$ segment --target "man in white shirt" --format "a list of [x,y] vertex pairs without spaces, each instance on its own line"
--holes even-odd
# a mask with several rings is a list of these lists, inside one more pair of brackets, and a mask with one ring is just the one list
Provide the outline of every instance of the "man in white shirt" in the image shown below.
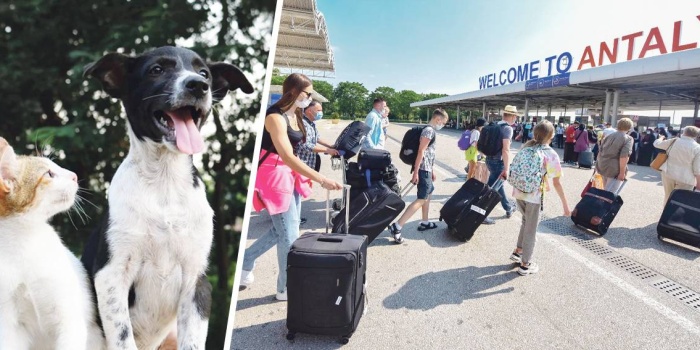
[[662,173],[662,181],[665,192],[665,203],[674,189],[685,189],[687,190],[700,189],[700,145],[696,140],[700,133],[700,129],[693,126],[689,126],[685,128],[681,137],[667,140],[662,134],[654,143],[654,146],[659,149],[667,151],[668,158],[660,169]]

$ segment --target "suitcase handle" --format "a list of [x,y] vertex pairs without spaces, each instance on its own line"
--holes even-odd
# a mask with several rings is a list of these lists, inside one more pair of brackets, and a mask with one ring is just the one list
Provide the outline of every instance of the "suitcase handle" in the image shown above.
[[495,183],[491,187],[492,190],[497,191],[501,189],[505,181],[503,178],[499,177]]
[[343,239],[339,237],[324,237],[322,236],[317,238],[317,241],[326,242],[331,242],[338,243],[343,241]]
[[[349,212],[350,194],[350,190],[351,186],[344,183],[343,187],[345,194],[346,201],[345,206],[346,231],[350,232],[349,231]],[[326,234],[330,233],[329,232],[330,222],[330,190],[327,190],[326,203]]]
[[409,193],[412,188],[416,186],[416,185],[409,181],[400,191],[399,196],[402,198]]

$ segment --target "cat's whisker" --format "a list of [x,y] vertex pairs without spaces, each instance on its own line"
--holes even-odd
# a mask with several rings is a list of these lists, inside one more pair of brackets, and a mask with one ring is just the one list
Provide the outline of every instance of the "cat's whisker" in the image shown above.
[[94,208],[99,209],[96,205],[85,198],[81,196],[76,194],[77,199],[78,199],[80,203],[85,202],[93,206]]

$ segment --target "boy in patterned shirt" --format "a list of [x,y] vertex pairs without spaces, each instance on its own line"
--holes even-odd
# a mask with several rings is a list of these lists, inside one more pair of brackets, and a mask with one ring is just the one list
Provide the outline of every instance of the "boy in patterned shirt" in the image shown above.
[[390,225],[389,229],[394,238],[396,243],[402,243],[401,230],[403,226],[414,213],[420,208],[422,208],[422,219],[417,230],[422,231],[438,227],[435,222],[430,222],[428,218],[431,194],[434,190],[433,182],[437,179],[433,170],[435,158],[435,142],[432,142],[436,135],[436,131],[441,129],[448,122],[448,114],[442,109],[436,109],[433,113],[431,121],[423,130],[421,134],[419,146],[415,163],[413,167],[414,170],[411,182],[417,185],[417,199],[408,206],[398,221]]

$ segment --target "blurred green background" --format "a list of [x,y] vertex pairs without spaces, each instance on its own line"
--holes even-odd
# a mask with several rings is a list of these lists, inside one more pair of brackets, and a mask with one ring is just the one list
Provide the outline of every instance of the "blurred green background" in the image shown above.
[[234,1],[186,0],[21,0],[0,2],[0,136],[6,138],[19,154],[41,154],[52,157],[59,165],[76,173],[84,190],[81,196],[93,204],[83,203],[85,214],[82,218],[75,212],[57,216],[52,223],[71,250],[79,255],[91,231],[99,222],[106,204],[106,190],[116,170],[128,151],[128,142],[121,104],[101,91],[98,81],[82,79],[82,67],[110,51],[137,54],[153,47],[172,45],[189,47],[210,61],[227,61],[241,68],[257,89],[253,95],[234,95],[215,109],[205,129],[209,129],[208,147],[198,167],[205,182],[210,203],[215,212],[214,237],[208,274],[214,290],[207,349],[223,349],[233,280],[240,239],[240,225],[244,212],[255,139],[253,123],[260,110],[260,100],[272,29],[276,0],[238,0]]

